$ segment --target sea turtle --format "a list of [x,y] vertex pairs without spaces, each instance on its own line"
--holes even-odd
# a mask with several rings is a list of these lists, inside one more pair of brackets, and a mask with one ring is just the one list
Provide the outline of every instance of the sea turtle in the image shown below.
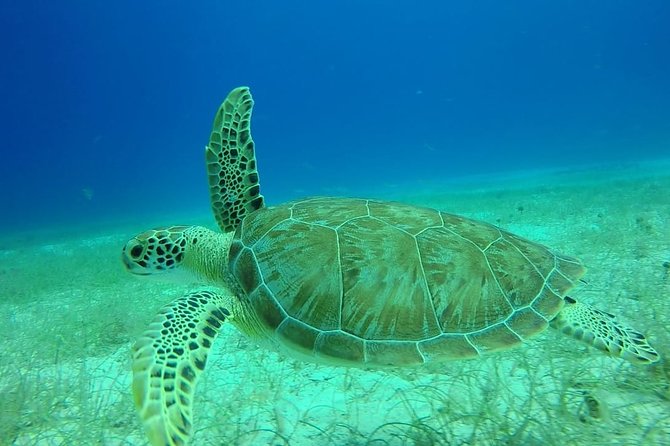
[[586,270],[578,259],[560,254],[489,224],[435,210],[398,203],[352,198],[313,198],[267,207],[261,194],[250,124],[253,102],[248,87],[234,88],[218,110],[206,151],[206,163],[213,211],[221,233],[199,226],[173,226],[144,232],[131,239],[123,248],[122,259],[130,273],[145,275],[181,268],[195,273],[213,286],[181,297],[164,307],[133,347],[133,391],[135,403],[153,445],[184,445],[192,434],[192,398],[199,375],[204,372],[207,356],[223,322],[228,320],[254,340],[308,360],[347,366],[406,366],[469,358],[518,345],[551,325],[611,355],[639,363],[653,363],[660,358],[641,333],[618,322],[613,316],[567,296]]

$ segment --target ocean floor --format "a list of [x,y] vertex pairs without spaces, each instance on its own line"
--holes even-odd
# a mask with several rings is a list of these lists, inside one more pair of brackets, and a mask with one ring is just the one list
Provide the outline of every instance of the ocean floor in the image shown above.
[[[519,348],[475,360],[448,363],[432,371],[422,369],[374,370],[335,368],[300,362],[258,347],[227,324],[218,338],[195,396],[195,445],[657,445],[670,444],[670,362],[666,359],[652,366],[636,366],[606,356],[550,329]],[[60,235],[52,230],[41,234],[9,234],[0,239],[0,355],[0,445],[146,445],[130,394],[130,347],[159,309],[173,299],[199,287],[197,283],[168,283],[128,276],[119,261],[121,248],[127,239],[146,227],[136,222],[101,229],[83,228],[84,236]],[[371,194],[375,197],[409,202],[484,220],[547,245],[560,252],[580,257],[589,268],[585,285],[571,294],[612,314],[645,333],[664,358],[670,355],[670,167],[651,164],[536,172],[412,186],[389,184]],[[213,219],[204,212],[187,223],[214,225]],[[182,223],[166,215],[163,224]],[[146,226],[160,223],[160,216]]]

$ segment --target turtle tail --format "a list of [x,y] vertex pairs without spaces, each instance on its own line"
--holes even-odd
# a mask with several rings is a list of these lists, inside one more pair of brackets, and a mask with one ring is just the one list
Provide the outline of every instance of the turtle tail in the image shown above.
[[624,325],[615,319],[615,316],[565,296],[565,305],[561,311],[551,322],[551,326],[562,332],[586,343],[614,357],[620,357],[634,363],[641,364],[650,364],[658,361],[661,357],[648,342],[644,335],[632,328]]
[[133,373],[132,389],[136,407],[142,420],[151,445],[156,446],[179,446],[188,444],[192,431],[192,404],[194,391],[199,377],[204,370],[210,348],[218,333],[221,326],[230,313],[225,307],[226,297],[210,291],[199,291],[187,295],[164,307],[133,347],[132,369]]

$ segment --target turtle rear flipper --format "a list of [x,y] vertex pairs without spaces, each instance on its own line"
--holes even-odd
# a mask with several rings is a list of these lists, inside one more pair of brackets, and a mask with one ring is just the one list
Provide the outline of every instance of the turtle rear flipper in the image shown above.
[[632,328],[624,325],[617,321],[613,315],[599,310],[584,303],[578,302],[569,297],[565,297],[566,304],[560,312],[551,323],[551,326],[566,334],[570,335],[614,357],[621,357],[634,363],[647,364],[658,361],[660,356],[648,342],[643,334]]
[[204,369],[210,348],[222,324],[231,315],[224,305],[228,300],[225,296],[209,291],[199,291],[184,296],[164,307],[133,347],[133,360],[132,364],[133,376],[132,389],[136,407],[141,417],[151,445],[172,446],[188,444],[192,430],[192,407],[193,395],[199,376]]

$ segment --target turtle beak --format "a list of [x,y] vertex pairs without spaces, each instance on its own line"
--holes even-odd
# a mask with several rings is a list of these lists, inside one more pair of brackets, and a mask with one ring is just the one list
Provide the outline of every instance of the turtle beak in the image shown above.
[[148,275],[150,274],[146,269],[141,267],[131,260],[128,257],[124,249],[122,253],[121,259],[123,264],[127,271],[135,275]]

